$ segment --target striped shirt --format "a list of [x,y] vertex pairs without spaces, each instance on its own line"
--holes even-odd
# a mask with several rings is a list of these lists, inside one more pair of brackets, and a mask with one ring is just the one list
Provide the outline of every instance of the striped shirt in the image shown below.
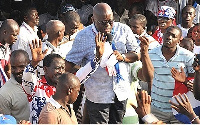
[[169,101],[173,95],[173,93],[175,85],[175,81],[171,74],[171,68],[173,67],[180,71],[180,69],[181,65],[184,69],[184,73],[185,72],[187,77],[188,73],[194,73],[194,71],[192,65],[194,58],[194,54],[191,52],[181,47],[177,46],[177,49],[175,54],[168,62],[162,54],[161,48],[163,47],[161,46],[159,47],[149,51],[149,55],[155,70],[154,75],[152,89],[151,93],[152,99],[152,106],[153,106],[159,110],[163,111],[164,112],[172,112]]

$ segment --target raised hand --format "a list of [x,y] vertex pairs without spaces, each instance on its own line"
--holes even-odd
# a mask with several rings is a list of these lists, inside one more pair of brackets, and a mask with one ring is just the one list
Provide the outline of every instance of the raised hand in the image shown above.
[[170,100],[169,99],[169,103],[170,103],[172,108],[174,109],[178,112],[187,116],[191,119],[194,117],[196,117],[196,115],[192,107],[186,94],[184,93],[182,96],[179,92],[179,94],[173,97],[176,99],[176,100],[178,104],[175,103]]
[[145,53],[148,52],[149,44],[149,39],[147,37],[143,36],[141,37],[139,37],[140,42],[141,41],[140,45],[141,49],[141,53]]
[[42,50],[42,44],[41,40],[39,40],[39,44],[37,40],[32,40],[32,46],[30,43],[29,46],[31,50],[32,56],[32,61],[31,62],[32,66],[36,67],[41,60],[43,60],[43,57],[44,59],[46,52],[47,54],[47,50],[46,49],[43,53]]
[[147,91],[143,91],[145,90],[141,91],[141,93],[138,93],[136,96],[137,101],[138,105],[138,107],[134,106],[136,105],[131,104],[131,105],[135,110],[140,118],[142,118],[146,115],[151,113],[151,99],[150,95],[148,95]]
[[181,66],[180,70],[181,68],[181,72],[180,72],[173,67],[172,67],[171,71],[172,75],[172,77],[176,80],[180,82],[185,82],[186,78],[186,75],[183,68]]
[[104,38],[104,33],[101,33],[99,31],[95,38],[96,46],[96,56],[99,60],[101,58],[104,52],[104,47],[107,37]]

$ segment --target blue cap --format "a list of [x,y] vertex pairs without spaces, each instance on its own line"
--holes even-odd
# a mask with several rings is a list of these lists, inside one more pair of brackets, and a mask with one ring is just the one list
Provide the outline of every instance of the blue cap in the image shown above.
[[6,115],[0,114],[0,124],[17,124],[17,123],[16,119],[12,116],[10,115]]

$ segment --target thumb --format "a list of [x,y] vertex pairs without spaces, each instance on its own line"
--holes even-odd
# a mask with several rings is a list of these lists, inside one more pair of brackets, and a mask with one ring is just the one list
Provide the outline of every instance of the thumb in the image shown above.
[[46,55],[46,54],[48,51],[48,49],[47,49],[41,54],[45,55]]
[[135,109],[138,108],[132,103],[129,104]]
[[181,66],[180,70],[181,68],[181,72],[184,72],[184,70],[182,66]]

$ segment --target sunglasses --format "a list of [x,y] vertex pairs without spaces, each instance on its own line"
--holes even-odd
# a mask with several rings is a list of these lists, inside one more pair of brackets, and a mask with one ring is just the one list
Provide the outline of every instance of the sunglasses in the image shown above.
[[99,21],[97,20],[98,23],[104,26],[108,24],[108,22],[111,26],[112,24],[113,26],[114,20],[103,21]]

